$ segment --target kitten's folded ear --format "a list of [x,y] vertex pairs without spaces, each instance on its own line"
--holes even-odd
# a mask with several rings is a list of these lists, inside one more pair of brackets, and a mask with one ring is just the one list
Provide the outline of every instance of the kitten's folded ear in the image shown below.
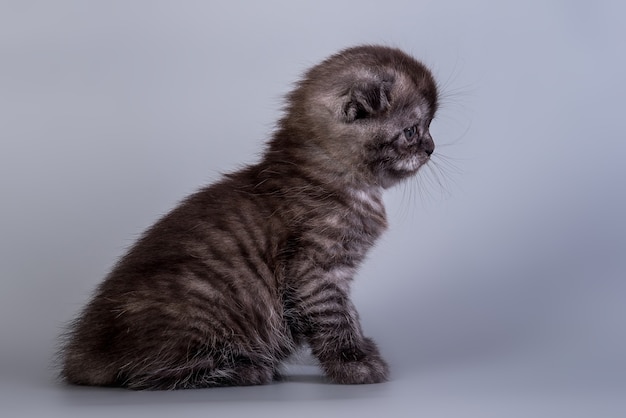
[[389,108],[391,100],[391,91],[394,81],[392,77],[379,77],[363,80],[355,80],[352,84],[344,97],[345,100],[343,104],[342,115],[344,121],[350,123],[360,119],[364,119],[385,112]]

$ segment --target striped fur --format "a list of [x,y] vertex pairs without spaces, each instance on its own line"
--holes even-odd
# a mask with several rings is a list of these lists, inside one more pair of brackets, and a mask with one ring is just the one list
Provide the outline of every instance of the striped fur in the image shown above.
[[62,350],[62,375],[70,384],[120,386],[136,389],[173,389],[269,383],[276,375],[279,364],[301,344],[308,344],[329,379],[340,384],[385,382],[389,370],[373,341],[363,335],[357,312],[350,299],[350,283],[361,261],[387,225],[382,190],[414,174],[428,160],[434,146],[427,130],[437,108],[437,91],[432,77],[424,66],[397,49],[375,46],[363,46],[344,50],[309,70],[288,98],[285,111],[261,161],[193,194],[149,229],[112,270],[70,329]]

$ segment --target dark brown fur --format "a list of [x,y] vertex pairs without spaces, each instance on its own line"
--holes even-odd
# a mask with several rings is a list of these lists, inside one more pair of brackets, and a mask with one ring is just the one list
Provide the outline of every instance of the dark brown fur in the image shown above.
[[437,88],[427,68],[397,49],[375,46],[364,46],[344,50],[311,69],[288,97],[286,111],[261,161],[195,193],[151,227],[118,263],[70,329],[62,353],[62,376],[70,383],[86,385],[110,385],[141,389],[170,389],[270,383],[281,361],[302,344],[308,344],[330,381],[340,383],[376,383],[388,379],[388,368],[373,341],[363,335],[357,313],[349,297],[351,279],[370,247],[388,225],[381,197],[382,190],[414,174],[428,159],[434,148],[428,129],[437,107]]

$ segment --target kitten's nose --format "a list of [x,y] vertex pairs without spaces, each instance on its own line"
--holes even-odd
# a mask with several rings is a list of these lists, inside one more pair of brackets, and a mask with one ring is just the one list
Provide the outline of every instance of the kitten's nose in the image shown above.
[[424,152],[430,156],[434,152],[435,146],[434,142],[430,134],[428,132],[421,138],[420,143],[420,147]]

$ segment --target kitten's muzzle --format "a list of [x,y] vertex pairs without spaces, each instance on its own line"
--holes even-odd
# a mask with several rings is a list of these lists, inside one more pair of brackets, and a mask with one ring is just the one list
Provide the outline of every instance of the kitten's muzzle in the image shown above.
[[433,154],[435,147],[435,146],[434,142],[429,132],[426,132],[420,139],[419,146],[421,150],[422,150],[429,156]]

